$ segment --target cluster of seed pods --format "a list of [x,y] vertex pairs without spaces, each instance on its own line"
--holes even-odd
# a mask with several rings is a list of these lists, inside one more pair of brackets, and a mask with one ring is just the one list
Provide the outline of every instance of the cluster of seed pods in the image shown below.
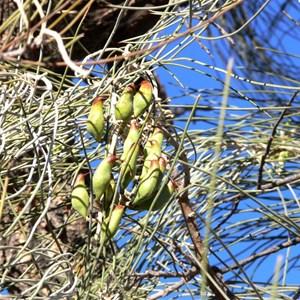
[[[149,135],[146,139],[141,130],[143,119],[143,115],[148,109],[153,100],[153,89],[152,85],[149,81],[145,80],[140,83],[138,90],[134,84],[132,84],[126,87],[121,94],[115,106],[115,118],[119,126],[120,132],[126,132],[126,137],[124,138],[121,156],[109,155],[100,162],[92,177],[93,192],[96,200],[101,208],[102,212],[106,217],[102,223],[100,238],[106,241],[112,238],[116,233],[126,206],[137,211],[150,210],[155,211],[163,208],[170,200],[176,188],[176,184],[174,180],[169,178],[167,183],[162,188],[160,183],[164,182],[165,172],[167,163],[165,157],[162,156],[162,150],[164,139],[163,130],[159,127],[153,127]],[[105,122],[103,107],[103,99],[98,96],[93,102],[87,121],[87,130],[97,142],[101,142],[103,137]],[[71,197],[74,209],[83,217],[86,218],[89,206],[89,196],[86,188],[83,174],[79,174],[76,179]],[[118,203],[115,207],[113,199],[116,192],[119,194]],[[111,215],[109,216],[110,209],[112,211]],[[156,194],[161,190],[158,196]],[[117,181],[119,184],[117,188]]]

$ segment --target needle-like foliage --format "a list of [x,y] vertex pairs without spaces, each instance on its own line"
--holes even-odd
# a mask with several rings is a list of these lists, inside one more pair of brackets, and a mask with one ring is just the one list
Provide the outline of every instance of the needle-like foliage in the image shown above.
[[[24,1],[0,7],[10,13],[0,27],[0,289],[9,291],[8,299],[143,299],[201,299],[298,299],[300,294],[298,279],[300,240],[299,159],[300,155],[299,130],[299,41],[300,21],[296,1],[210,1],[147,1],[147,8],[142,1],[45,1]],[[124,88],[133,83],[138,86],[145,79],[153,85],[153,102],[137,120],[140,132],[137,147],[145,146],[156,125],[163,130],[162,156],[167,162],[166,170],[151,201],[155,201],[171,177],[176,183],[176,189],[167,205],[156,211],[137,211],[131,206],[139,183],[144,157],[139,155],[133,177],[124,194],[120,194],[121,168],[117,160],[111,172],[116,185],[111,191],[109,199],[94,199],[92,176],[100,161],[110,155],[121,157],[129,125],[115,118],[115,105]],[[85,127],[93,99],[100,96],[106,99],[103,104],[105,122],[102,142],[96,143]],[[83,173],[90,198],[87,218],[83,219],[71,206],[71,192],[78,173]],[[101,222],[105,219],[108,223],[117,204],[126,205],[118,231],[111,239],[100,239]],[[134,18],[138,24],[135,35],[125,35],[126,18]],[[152,27],[143,31],[141,19],[150,17]],[[92,19],[96,27],[89,26]]]

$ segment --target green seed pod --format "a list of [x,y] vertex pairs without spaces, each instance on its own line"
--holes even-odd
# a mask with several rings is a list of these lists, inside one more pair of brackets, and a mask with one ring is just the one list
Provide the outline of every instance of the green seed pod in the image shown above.
[[92,105],[87,121],[87,131],[93,136],[96,141],[100,143],[101,142],[105,123],[103,111],[103,103],[104,99],[100,97],[98,97],[93,101]]
[[123,151],[123,153],[120,159],[124,161],[125,161],[131,148],[132,148],[132,145],[137,143],[138,142],[139,134],[139,129],[136,120],[132,120],[131,122],[129,131],[127,136],[124,142]]
[[113,165],[117,157],[113,156],[108,156],[108,157],[102,160],[102,161],[97,168],[93,176],[93,190],[96,196],[96,200],[100,200],[101,197],[105,192],[110,182],[111,178],[111,173]]
[[151,141],[155,141],[160,145],[162,146],[163,140],[163,130],[159,127],[155,127],[153,132],[151,136],[149,138],[146,144],[145,143],[144,152],[144,157],[146,158],[149,154],[151,151]]
[[72,207],[84,218],[86,218],[89,204],[89,197],[85,184],[84,176],[83,174],[79,174],[76,179],[73,190],[72,189],[71,199]]
[[101,228],[100,240],[104,240],[105,243],[107,241],[114,237],[115,233],[116,234],[121,221],[121,219],[125,209],[125,206],[119,204],[119,205],[116,206],[112,212],[111,216],[106,218],[103,222]]
[[[173,179],[170,179],[166,185],[163,188],[160,194],[156,200],[151,210],[152,211],[156,211],[161,209],[168,203],[172,196],[174,192],[177,185]],[[149,210],[156,195],[156,192],[152,197],[152,198],[137,205],[132,208],[140,211],[145,210]]]
[[110,180],[104,195],[104,209],[107,211],[105,212],[109,211],[111,203],[112,203],[113,197],[115,192],[116,184],[114,179],[111,175],[111,180]]
[[121,168],[121,173],[123,174],[121,180],[120,184],[121,192],[123,192],[129,184],[134,178],[136,174],[137,168],[137,161],[139,156],[140,150],[140,149],[139,145],[133,144],[132,145],[131,149],[128,153],[126,160],[122,163]]
[[133,100],[136,89],[134,84],[131,84],[124,89],[116,104],[115,110],[115,114],[116,120],[122,120],[127,123],[130,119],[133,113]]
[[137,118],[148,108],[152,100],[153,92],[153,88],[152,84],[149,81],[145,80],[141,82],[140,87],[138,91],[135,95],[134,97],[133,104],[134,116]]
[[154,140],[150,141],[151,146],[151,150],[150,150],[148,155],[145,159],[142,170],[141,177],[142,179],[146,175],[150,167],[150,164],[153,159],[158,159],[161,155],[161,144]]
[[157,159],[155,161],[155,159],[151,161],[149,170],[145,176],[142,180],[138,187],[136,196],[132,203],[133,206],[137,205],[145,201],[151,197],[155,191],[158,184],[158,180],[160,172],[159,163]]

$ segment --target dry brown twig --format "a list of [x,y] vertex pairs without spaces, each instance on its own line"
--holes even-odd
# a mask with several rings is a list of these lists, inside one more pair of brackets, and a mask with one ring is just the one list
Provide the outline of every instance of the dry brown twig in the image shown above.
[[158,299],[161,297],[167,296],[169,294],[174,291],[178,290],[181,286],[185,284],[197,275],[199,272],[198,268],[194,267],[193,267],[185,274],[183,274],[182,279],[178,282],[174,284],[163,290],[162,290],[151,296],[147,297],[147,300],[151,300]]
[[[282,179],[274,180],[273,182],[262,185],[261,185],[261,189],[257,190],[252,191],[254,192],[248,191],[248,194],[257,194],[255,195],[261,194],[265,192],[268,192],[275,188],[289,184],[291,184],[295,183],[300,180],[300,174],[296,174]],[[238,194],[226,198],[222,200],[218,201],[218,203],[232,202],[232,201],[236,202],[248,196],[246,194],[241,192],[242,193],[236,193]]]
[[[199,230],[196,221],[196,215],[193,210],[189,202],[188,191],[187,187],[189,186],[190,182],[190,169],[188,166],[188,160],[184,152],[181,152],[180,156],[180,160],[184,162],[182,165],[184,176],[183,181],[181,186],[179,186],[179,190],[185,190],[179,197],[179,201],[182,213],[184,217],[189,234],[195,247],[196,257],[199,262],[203,261],[203,257],[204,253],[202,239],[199,233]],[[227,299],[224,294],[228,296],[229,299],[238,299],[228,288],[223,280],[220,279],[215,273],[209,264],[206,266],[208,275],[208,284],[210,288],[215,295],[217,299]],[[169,140],[171,144],[175,149],[179,149],[179,145],[177,141],[171,136],[167,130],[164,131]],[[183,280],[166,290],[166,294],[168,291],[172,291],[184,284]],[[188,278],[190,281],[196,275],[200,273],[199,265],[194,265],[198,269],[198,273],[192,273]]]
[[232,270],[237,269],[257,259],[273,253],[275,253],[283,249],[296,245],[300,243],[300,238],[298,237],[296,237],[296,238],[289,241],[284,242],[278,245],[267,249],[258,253],[256,253],[242,260],[237,264],[234,264],[225,268],[222,268],[221,271],[223,274]]
[[[150,53],[157,49],[161,48],[161,47],[174,42],[196,31],[197,30],[202,28],[216,21],[220,17],[237,6],[243,3],[245,0],[237,0],[237,1],[227,6],[220,10],[216,13],[212,17],[189,29],[181,33],[174,37],[159,43],[147,49],[143,49],[130,53],[99,60],[84,62],[85,63],[79,62],[74,62],[75,65],[81,66],[86,65],[86,66],[91,65],[95,65],[109,63],[137,56],[138,55]],[[47,63],[33,61],[29,60],[19,60],[13,57],[5,57],[6,60],[14,62],[17,61],[20,63],[33,65],[47,67]],[[5,50],[15,42],[15,40],[0,49],[0,53],[5,53]],[[65,62],[56,62],[52,65],[59,67],[68,65]],[[38,24],[34,26],[31,30],[37,30],[38,26],[42,24],[43,20],[41,20]],[[17,40],[21,38],[27,36],[24,34],[19,36]]]

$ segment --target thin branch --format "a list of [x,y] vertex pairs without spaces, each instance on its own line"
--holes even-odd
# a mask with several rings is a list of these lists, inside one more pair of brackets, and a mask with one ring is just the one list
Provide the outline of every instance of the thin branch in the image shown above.
[[254,254],[249,257],[242,260],[237,264],[232,264],[234,265],[224,268],[222,268],[221,271],[223,274],[229,271],[240,268],[240,267],[245,265],[249,263],[250,262],[254,261],[259,258],[276,252],[285,248],[296,245],[300,243],[300,238],[298,237],[296,237],[296,238],[290,241],[285,242],[280,244],[280,245],[269,248],[261,252],[257,253]]
[[[171,278],[182,277],[186,278],[190,276],[192,275],[190,274],[194,274],[194,276],[198,273],[199,273],[197,268],[194,266],[192,267],[188,271],[182,272],[174,272],[160,271],[148,270],[143,273],[134,273],[133,276],[135,276],[143,278],[149,278],[156,277]],[[196,274],[193,273],[197,272],[196,273]]]
[[293,175],[283,179],[279,179],[267,184],[261,186],[261,190],[264,191],[268,191],[276,187],[277,187],[288,184],[294,183],[300,179],[300,174],[296,174],[294,175]]
[[289,101],[286,106],[287,106],[281,113],[278,119],[274,125],[271,135],[271,136],[268,141],[267,146],[265,150],[265,152],[262,157],[259,169],[258,178],[257,189],[260,189],[262,184],[263,173],[263,169],[265,164],[265,161],[267,157],[269,154],[273,140],[277,132],[277,129],[285,114],[288,109],[299,92],[300,91],[296,91],[293,96]]
[[[195,248],[196,254],[197,259],[201,262],[203,259],[203,244],[195,218],[196,216],[190,205],[188,195],[188,189],[186,189],[184,193],[179,196],[179,201],[189,234],[191,238]],[[229,290],[224,281],[220,280],[213,270],[210,265],[207,265],[207,272],[210,276],[208,278],[208,284],[213,293],[215,294],[216,298],[221,300],[226,299],[223,295],[224,293],[231,299],[239,299]],[[184,152],[180,152],[180,160],[186,163],[181,164],[183,169],[184,175],[184,180],[180,188],[183,189],[190,185],[190,173],[188,164],[188,160]],[[167,130],[164,130],[165,134],[169,137],[169,140],[175,149],[180,149],[178,142],[173,138]],[[183,285],[182,281],[171,287],[172,288]],[[220,292],[220,290],[224,292],[223,293]]]
[[[260,189],[261,190],[254,190],[253,192],[249,191],[248,190],[248,194],[261,194],[264,192],[268,192],[275,188],[285,185],[294,183],[299,180],[300,180],[300,174],[297,174],[290,176],[283,179],[279,179],[267,184],[262,185]],[[238,193],[238,194],[231,196],[217,202],[218,203],[223,203],[235,201],[239,201],[244,198],[248,196],[247,195],[243,193]]]
[[219,224],[212,230],[215,231],[216,231],[231,218],[236,211],[238,207],[239,203],[239,201],[235,200],[237,201],[234,201],[233,207],[231,211],[225,218],[221,220]]
[[192,279],[199,273],[198,268],[194,267],[192,267],[188,275],[180,280],[180,281],[174,284],[163,290],[161,290],[155,294],[148,297],[147,296],[147,300],[151,300],[158,299],[158,298],[166,296],[174,291],[178,290],[181,286],[185,284]]
[[[191,34],[197,30],[202,28],[216,21],[221,16],[244,2],[244,0],[238,0],[220,10],[214,15],[209,19],[204,21],[201,23],[179,34],[174,37],[159,43],[153,46],[148,49],[143,49],[130,53],[99,60],[85,62],[85,63],[80,62],[74,63],[81,66],[86,65],[95,65],[107,63],[125,59],[130,57],[134,57],[138,55],[143,54],[150,53],[157,49],[161,48],[161,47],[174,42],[182,38]],[[28,63],[32,65],[37,65],[46,67],[47,63],[38,62],[29,60],[20,60],[24,63]],[[52,65],[59,66],[66,66],[66,62],[56,62]],[[5,59],[12,61],[16,61],[16,59],[11,57],[5,57]],[[4,51],[7,46],[1,49],[0,48],[0,53]],[[36,26],[35,25],[34,30]]]

